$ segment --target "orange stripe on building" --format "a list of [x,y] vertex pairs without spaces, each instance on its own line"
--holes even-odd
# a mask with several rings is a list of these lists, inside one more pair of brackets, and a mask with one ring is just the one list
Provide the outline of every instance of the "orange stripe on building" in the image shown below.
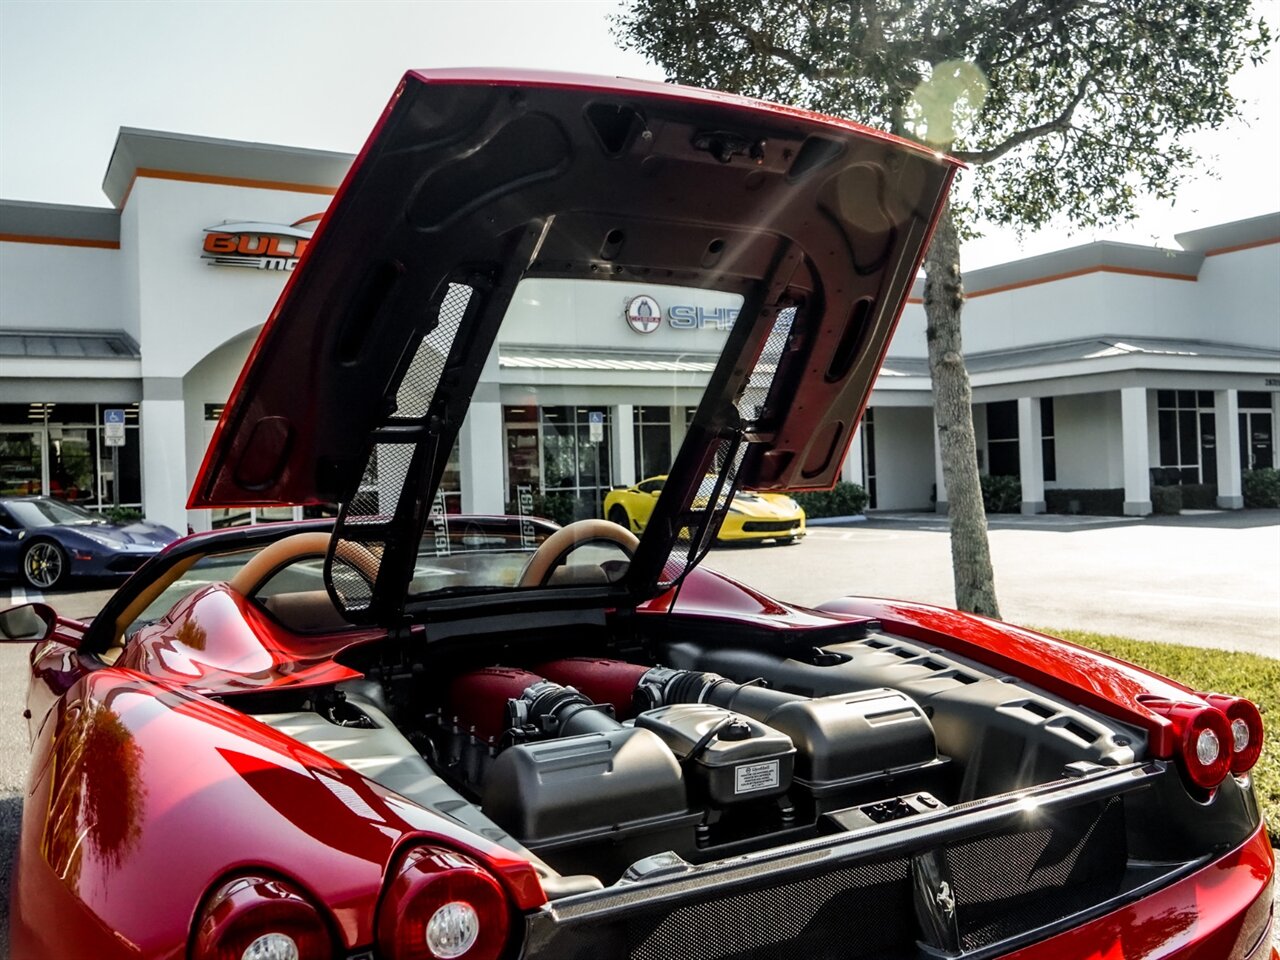
[[0,242],[8,242],[94,248],[109,249],[120,249],[120,242],[113,240],[27,235],[0,233]]
[[1107,265],[1099,265],[1039,278],[1035,278],[972,292],[966,292],[966,299],[989,295],[1077,277],[1095,273],[1108,273],[1162,279],[1196,282],[1198,277],[1177,273],[1156,271]]
[[1280,236],[1266,239],[1230,246],[1208,250],[1204,255],[1207,257],[1246,250],[1274,244],[1280,243]]
[[[966,291],[965,298],[969,299],[1033,286],[1095,273],[1110,273],[1153,278],[1197,282],[1197,277],[1177,273],[1156,271],[1107,265],[1099,265],[1068,272],[1030,279],[970,292]],[[908,297],[907,304],[923,304],[923,298]]]

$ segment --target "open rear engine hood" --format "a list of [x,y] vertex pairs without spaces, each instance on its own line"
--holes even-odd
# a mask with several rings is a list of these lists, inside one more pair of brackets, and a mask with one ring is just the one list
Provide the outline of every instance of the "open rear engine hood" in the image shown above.
[[[254,347],[196,481],[189,507],[337,502],[344,504],[335,539],[358,543],[372,566],[373,588],[349,613],[384,621],[399,610],[440,476],[517,283],[526,276],[672,283],[740,293],[744,303],[628,573],[625,591],[638,601],[675,582],[702,556],[737,486],[763,490],[822,488],[834,483],[957,165],[923,148],[846,122],[752,100],[662,84],[542,74],[407,73],[345,181]],[[377,452],[396,465],[401,495],[372,511],[361,508],[361,482]]]

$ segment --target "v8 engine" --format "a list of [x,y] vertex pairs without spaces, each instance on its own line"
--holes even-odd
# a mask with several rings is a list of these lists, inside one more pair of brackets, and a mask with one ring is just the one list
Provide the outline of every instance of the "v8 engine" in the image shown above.
[[939,757],[930,720],[909,696],[885,687],[814,699],[769,688],[761,682],[737,683],[713,673],[585,658],[556,660],[525,669],[491,667],[460,674],[449,685],[446,704],[428,731],[438,770],[479,801],[486,815],[557,869],[605,876],[670,867],[671,856],[695,861],[778,843],[785,838],[850,828],[859,820],[870,824],[941,806],[936,796],[947,759]]

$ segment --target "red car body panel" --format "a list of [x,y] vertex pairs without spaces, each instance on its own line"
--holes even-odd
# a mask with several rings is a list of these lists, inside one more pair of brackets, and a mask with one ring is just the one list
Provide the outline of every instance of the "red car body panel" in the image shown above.
[[1244,845],[1205,868],[1126,907],[1086,923],[1070,931],[1007,955],[1003,960],[1209,960],[1276,957],[1278,951],[1253,939],[1267,914],[1273,910],[1271,885],[1276,860],[1264,829],[1260,828]]
[[22,883],[15,887],[12,934],[15,955],[66,956],[67,944],[76,944],[83,956],[168,958],[184,955],[196,905],[218,878],[241,868],[266,869],[289,880],[327,909],[342,943],[349,947],[372,942],[375,905],[388,864],[401,845],[422,840],[465,851],[496,873],[519,909],[530,909],[546,901],[530,863],[401,798],[345,766],[228,707],[128,669],[113,667],[93,672],[72,685],[50,713],[35,743],[19,857]]
[[118,664],[202,693],[236,693],[283,686],[316,686],[358,678],[360,674],[333,661],[333,655],[351,645],[383,636],[383,630],[351,630],[335,635],[298,636],[265,615],[260,608],[224,585],[216,584],[192,594],[179,603],[169,618],[140,631]]

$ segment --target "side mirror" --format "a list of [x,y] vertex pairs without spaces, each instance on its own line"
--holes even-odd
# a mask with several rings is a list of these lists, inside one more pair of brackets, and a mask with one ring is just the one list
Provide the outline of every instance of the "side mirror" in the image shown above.
[[53,608],[44,603],[33,603],[0,611],[0,642],[39,642],[48,638],[52,633],[57,619]]

